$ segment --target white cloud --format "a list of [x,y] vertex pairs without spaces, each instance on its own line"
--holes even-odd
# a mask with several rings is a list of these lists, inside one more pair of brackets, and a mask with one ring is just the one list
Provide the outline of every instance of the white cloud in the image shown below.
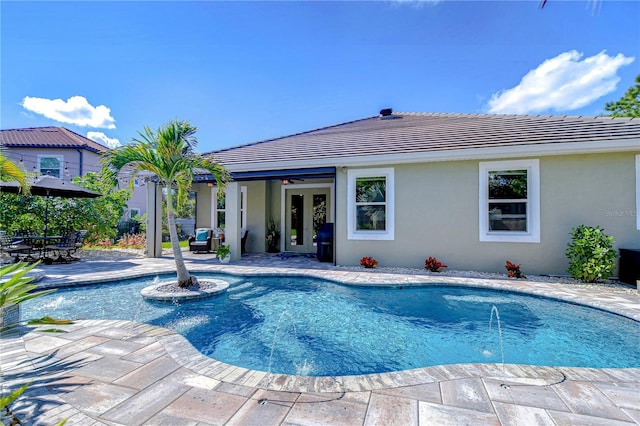
[[111,110],[103,105],[95,107],[90,104],[85,97],[79,96],[73,96],[66,101],[59,99],[50,99],[31,97],[25,97],[21,104],[26,109],[44,116],[59,122],[96,128],[104,128],[113,129],[116,127],[114,118],[110,115]]
[[635,58],[622,55],[608,56],[605,51],[593,56],[581,60],[583,54],[572,50],[545,61],[540,65],[526,74],[517,86],[500,92],[494,93],[488,103],[488,112],[493,113],[521,114],[536,113],[551,110],[558,112],[574,110],[588,105],[607,94],[615,90],[620,79],[617,75],[618,69],[633,62]]
[[102,144],[111,148],[115,148],[122,145],[118,139],[112,138],[107,137],[103,132],[97,132],[91,131],[87,133],[87,138]]

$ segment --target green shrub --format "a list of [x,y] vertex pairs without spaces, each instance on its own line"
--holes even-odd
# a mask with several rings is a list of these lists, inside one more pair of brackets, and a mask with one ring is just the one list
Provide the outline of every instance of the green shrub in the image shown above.
[[576,228],[572,228],[571,236],[572,240],[568,245],[566,254],[570,262],[568,270],[572,277],[581,281],[592,283],[609,277],[613,272],[615,265],[616,252],[613,248],[614,242],[614,238],[605,234],[600,227],[590,227],[585,225],[581,225]]
[[54,289],[35,291],[38,286],[35,284],[31,284],[33,277],[24,276],[40,263],[29,265],[20,261],[20,263],[5,265],[0,267],[0,313],[7,308],[18,305],[23,302],[55,291]]

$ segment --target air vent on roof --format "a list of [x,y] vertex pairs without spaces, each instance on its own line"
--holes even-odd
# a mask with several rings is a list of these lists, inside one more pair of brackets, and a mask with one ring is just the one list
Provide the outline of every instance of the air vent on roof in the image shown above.
[[379,119],[381,120],[385,120],[402,118],[402,116],[397,114],[393,114],[392,108],[386,108],[381,110],[380,109],[380,114]]

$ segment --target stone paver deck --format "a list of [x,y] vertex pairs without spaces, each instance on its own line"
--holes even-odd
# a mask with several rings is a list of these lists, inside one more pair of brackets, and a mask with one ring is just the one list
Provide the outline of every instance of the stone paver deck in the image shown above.
[[[609,425],[640,424],[640,368],[602,369],[485,364],[446,365],[399,372],[359,376],[317,377],[273,375],[226,364],[202,355],[181,336],[163,328],[129,321],[91,320],[60,327],[67,333],[45,333],[46,327],[24,329],[20,334],[0,338],[0,360],[3,393],[30,381],[27,393],[10,407],[26,424],[49,425],[66,418],[68,425],[280,425],[424,425],[428,424],[483,425]],[[524,281],[418,276],[347,271],[306,259],[281,260],[266,256],[247,256],[238,262],[223,266],[210,256],[185,254],[191,271],[227,272],[241,274],[309,274],[338,281],[401,284],[440,282],[516,290],[560,298],[605,308],[640,320],[640,297],[634,294],[602,291],[582,287]],[[173,259],[122,258],[115,260],[82,261],[69,265],[42,266],[47,275],[41,286],[70,285],[90,281],[101,281],[174,271]]]

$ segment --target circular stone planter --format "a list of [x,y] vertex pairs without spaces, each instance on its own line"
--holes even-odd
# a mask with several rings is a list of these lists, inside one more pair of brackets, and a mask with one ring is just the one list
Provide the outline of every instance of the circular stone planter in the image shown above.
[[226,291],[230,284],[220,279],[203,279],[199,281],[199,289],[185,288],[179,288],[176,284],[166,283],[155,284],[144,288],[140,292],[143,298],[160,301],[188,300],[206,298]]

